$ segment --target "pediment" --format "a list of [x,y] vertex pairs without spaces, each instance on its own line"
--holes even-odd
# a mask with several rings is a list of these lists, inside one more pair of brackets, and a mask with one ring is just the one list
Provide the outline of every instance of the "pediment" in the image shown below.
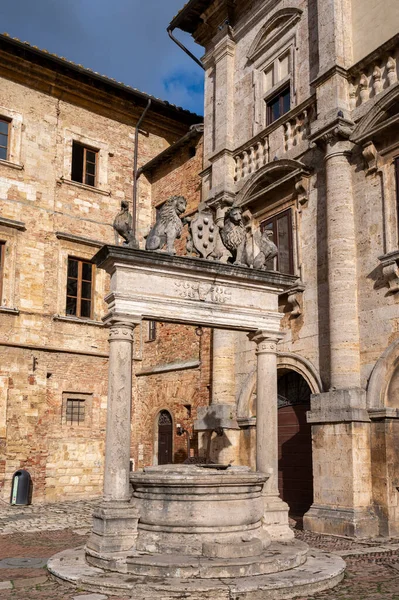
[[286,8],[278,11],[266,22],[257,35],[248,53],[248,59],[252,61],[256,60],[260,55],[273,45],[288,31],[298,22],[302,14],[302,10],[295,8]]
[[384,135],[387,130],[393,131],[392,127],[398,127],[399,121],[399,81],[389,89],[380,100],[376,102],[366,115],[361,119],[352,134],[350,139],[356,143],[363,143],[368,140],[380,135]]

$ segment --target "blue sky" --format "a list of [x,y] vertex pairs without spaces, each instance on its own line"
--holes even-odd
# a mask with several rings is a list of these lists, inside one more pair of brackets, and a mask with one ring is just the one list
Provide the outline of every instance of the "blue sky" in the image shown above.
[[[166,28],[173,17],[182,7],[186,0],[0,0],[0,31],[54,53],[153,95],[203,115],[203,70],[169,39]],[[188,35],[176,30],[176,36],[198,56],[202,55],[202,48],[194,43]]]

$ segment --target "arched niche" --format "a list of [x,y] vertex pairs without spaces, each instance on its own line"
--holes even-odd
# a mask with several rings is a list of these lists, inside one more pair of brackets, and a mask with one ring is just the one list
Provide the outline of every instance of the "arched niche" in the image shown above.
[[375,410],[387,408],[399,408],[399,339],[388,347],[378,360],[371,374],[367,389],[367,405],[368,409]]
[[[317,394],[323,392],[323,386],[320,377],[311,362],[304,358],[293,353],[284,353],[282,352],[277,354],[277,368],[280,374],[289,371],[294,371],[303,377],[313,394]],[[256,370],[253,370],[246,378],[241,388],[237,403],[237,419],[247,419],[255,416],[255,406],[256,378]]]

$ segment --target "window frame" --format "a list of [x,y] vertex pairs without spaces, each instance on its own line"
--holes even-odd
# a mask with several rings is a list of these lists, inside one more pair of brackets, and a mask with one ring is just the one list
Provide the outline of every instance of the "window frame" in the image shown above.
[[[68,254],[67,259],[66,293],[65,298],[65,315],[84,320],[93,320],[95,276],[95,265],[91,261],[91,260],[79,258]],[[82,300],[82,283],[89,281],[82,279],[83,264],[91,264],[91,295],[90,299],[84,297],[83,300],[90,300],[90,316],[81,316]],[[68,275],[69,267],[69,261],[72,260],[77,261],[78,265],[78,274],[77,278],[71,277]],[[71,296],[68,292],[68,280],[70,279],[77,280],[77,296]],[[67,304],[68,298],[76,298],[76,314],[71,314],[67,313]]]
[[396,209],[397,229],[397,236],[399,241],[399,155],[394,158],[395,183],[396,189]]
[[[288,215],[288,229],[289,233],[288,238],[289,270],[288,275],[295,275],[294,245],[293,236],[294,233],[293,228],[293,219],[292,210],[290,207],[264,218],[260,223],[260,229],[262,233],[269,223],[274,223],[273,228],[273,241],[279,250],[278,237],[278,228],[277,221]],[[275,258],[276,263],[276,271],[280,272],[279,268],[280,256],[280,249],[278,254]]]
[[[66,425],[71,426],[80,426],[86,423],[86,400],[82,398],[70,398],[66,397],[65,414],[65,421]],[[68,409],[72,402],[72,410],[68,415]],[[81,416],[81,409],[83,405],[83,419],[78,418]],[[77,405],[78,411],[74,412],[75,405]],[[74,414],[78,416],[77,420],[73,419]]]
[[152,342],[156,340],[157,336],[157,322],[153,320],[149,320],[151,321],[148,321],[148,342]]
[[[93,392],[62,391],[61,410],[61,427],[67,427],[70,431],[71,429],[81,430],[83,429],[87,430],[91,428],[93,417]],[[67,420],[67,413],[68,401],[76,402],[77,401],[84,402],[84,419],[78,422]]]
[[6,245],[6,241],[2,240],[0,240],[0,306],[2,306],[3,298],[3,287],[4,271],[5,251]]
[[[83,143],[73,138],[72,143],[71,170],[71,181],[94,188],[98,188],[99,154],[100,150],[89,145]],[[73,178],[74,162],[74,149],[78,146],[83,149],[82,170],[82,181]],[[87,163],[94,164],[94,183],[92,184],[87,182],[87,176],[93,177],[93,174],[87,173]],[[89,152],[93,153],[95,157],[95,162],[87,161],[87,153]]]
[[[288,113],[291,109],[291,100],[292,96],[291,91],[291,87],[290,83],[284,85],[275,93],[265,99],[266,107],[266,126],[270,125]],[[272,117],[273,111],[271,103],[277,99],[279,100],[279,116],[274,119]],[[283,113],[283,97],[288,90],[289,96],[289,108]]]
[[[6,157],[4,158],[0,158],[1,161],[4,161],[9,162],[10,156],[10,131],[11,119],[7,118],[2,115],[0,115],[0,122],[6,123],[7,125],[7,146],[5,146],[6,150]],[[1,149],[5,147],[0,144]],[[4,135],[6,134],[2,134],[0,135]]]

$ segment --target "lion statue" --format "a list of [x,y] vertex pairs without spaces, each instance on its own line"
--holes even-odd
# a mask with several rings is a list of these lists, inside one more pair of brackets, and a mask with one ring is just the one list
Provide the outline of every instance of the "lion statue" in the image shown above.
[[259,239],[256,240],[258,244],[260,250],[256,257],[255,256],[253,267],[254,269],[265,270],[267,269],[267,263],[276,257],[278,253],[278,249],[275,243],[272,241],[273,237],[273,231],[265,229]]
[[183,230],[183,223],[180,215],[186,211],[187,203],[186,199],[182,196],[171,196],[164,204],[161,208],[157,217],[155,225],[153,226],[146,239],[146,250],[157,251],[162,251],[166,245],[166,252],[173,255],[176,254],[174,247],[174,243],[176,239],[180,238]]
[[242,217],[242,210],[238,207],[231,207],[226,213],[224,220],[224,224],[220,231],[220,236],[223,243],[232,256],[228,261],[239,266],[247,266],[245,256],[246,236],[246,232]]

